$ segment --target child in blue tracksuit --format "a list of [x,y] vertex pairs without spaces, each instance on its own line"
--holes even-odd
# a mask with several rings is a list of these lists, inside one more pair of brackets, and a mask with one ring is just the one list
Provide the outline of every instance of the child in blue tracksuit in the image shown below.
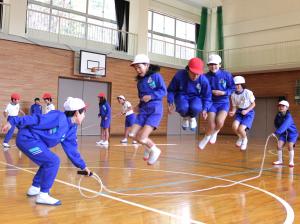
[[187,65],[186,69],[177,71],[177,72],[170,83],[168,87],[168,96],[169,112],[171,113],[176,106],[176,110],[183,118],[183,122],[182,127],[185,131],[189,127],[192,131],[196,131],[197,123],[196,118],[201,111],[204,119],[208,118],[207,117],[207,112],[211,105],[211,89],[208,81],[206,77],[202,75],[204,70],[204,64],[202,60],[198,58],[193,58],[189,60],[188,67]]
[[34,162],[40,167],[33,179],[33,182],[27,193],[28,196],[37,196],[36,203],[40,204],[55,205],[61,205],[60,201],[50,196],[49,192],[55,180],[60,164],[60,158],[49,149],[60,143],[68,157],[75,166],[90,173],[78,150],[77,139],[77,125],[80,125],[85,116],[85,104],[81,99],[69,97],[64,104],[65,113],[55,110],[43,115],[36,115],[20,117],[16,116],[12,119],[3,127],[2,131],[5,132],[13,125],[18,127],[19,131],[17,135],[16,142],[18,148]]
[[101,119],[100,127],[101,129],[101,137],[100,141],[96,142],[97,145],[101,145],[108,146],[109,144],[109,131],[111,120],[111,110],[110,106],[107,101],[104,93],[100,93],[98,94],[99,104],[99,112],[98,117],[102,118]]
[[212,105],[208,111],[208,128],[203,139],[200,142],[198,147],[203,150],[209,141],[213,145],[216,141],[218,133],[223,126],[229,110],[230,106],[230,96],[235,90],[235,86],[232,75],[227,71],[220,69],[221,65],[221,61],[222,61],[220,56],[216,54],[209,55],[208,63],[208,67],[209,71],[205,75],[209,81],[212,91]]
[[[24,115],[26,114],[20,109],[20,103],[19,105],[20,98],[20,94],[16,93],[12,93],[14,94],[11,94],[11,101],[6,107],[3,113],[4,117],[8,119],[6,120],[9,121],[15,117],[20,113]],[[10,129],[6,134],[3,142],[3,146],[5,151],[9,149],[10,145],[8,144],[12,137],[15,129],[15,127],[13,124]]]
[[278,144],[278,160],[274,162],[273,161],[273,165],[282,165],[283,163],[282,155],[283,153],[283,148],[286,142],[288,143],[289,157],[289,167],[294,167],[294,146],[298,138],[298,132],[296,126],[294,122],[291,114],[288,109],[289,105],[288,101],[284,100],[283,100],[278,103],[278,111],[279,111],[276,116],[274,122],[276,129],[276,130],[273,135],[277,135],[279,139]]
[[147,160],[149,165],[154,164],[157,160],[161,152],[161,151],[149,137],[152,131],[156,129],[159,125],[163,115],[163,106],[162,99],[167,93],[165,84],[163,78],[159,72],[160,68],[154,65],[151,65],[148,56],[143,54],[139,54],[135,56],[134,60],[131,64],[134,68],[137,74],[137,82],[138,94],[140,101],[137,109],[138,113],[136,119],[129,136],[134,138],[139,142],[145,147],[144,156],[144,160]]
[[34,104],[31,105],[30,112],[31,115],[38,114],[42,114],[42,107],[40,103],[40,99],[39,98],[35,98],[34,100]]

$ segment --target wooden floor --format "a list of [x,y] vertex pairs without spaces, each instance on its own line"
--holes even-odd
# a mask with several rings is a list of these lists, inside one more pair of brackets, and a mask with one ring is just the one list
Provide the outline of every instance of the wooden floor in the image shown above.
[[[111,137],[111,143],[108,149],[96,146],[97,137],[78,137],[81,151],[89,167],[101,177],[104,184],[110,189],[118,192],[134,194],[139,193],[145,193],[185,191],[185,194],[170,194],[146,196],[120,196],[105,192],[93,199],[87,199],[81,196],[78,190],[78,176],[76,170],[68,160],[60,146],[52,150],[61,156],[61,166],[55,183],[50,194],[62,201],[62,205],[57,207],[36,205],[33,198],[26,197],[26,193],[37,167],[24,156],[19,157],[19,151],[15,146],[8,151],[0,153],[0,223],[52,223],[78,223],[83,224],[87,223],[124,224],[211,223],[300,223],[300,197],[295,197],[300,189],[300,173],[299,154],[296,147],[295,154],[295,169],[287,166],[288,159],[286,150],[284,154],[285,163],[284,167],[275,167],[270,164],[276,159],[275,141],[270,142],[266,155],[262,175],[255,179],[249,181],[236,183],[245,179],[258,176],[263,156],[265,139],[251,139],[247,152],[240,152],[234,145],[236,139],[232,136],[221,136],[215,145],[209,145],[206,149],[201,151],[197,148],[198,140],[191,136],[173,136],[171,137],[154,137],[155,142],[161,144],[162,154],[158,163],[153,166],[149,166],[142,160],[143,150],[141,146],[123,145],[119,144],[120,137]],[[84,178],[83,186],[93,191],[99,191],[99,185],[93,178]],[[189,191],[200,190],[194,193]]]

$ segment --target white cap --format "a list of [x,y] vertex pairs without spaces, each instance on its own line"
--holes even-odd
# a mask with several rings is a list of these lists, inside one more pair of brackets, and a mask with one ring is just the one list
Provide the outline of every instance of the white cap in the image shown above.
[[234,82],[236,85],[239,84],[245,84],[245,78],[241,76],[235,76],[234,78]]
[[76,111],[86,107],[86,105],[82,99],[78,98],[68,97],[66,101],[64,103],[64,107],[65,111]]
[[116,98],[125,100],[125,97],[122,95],[120,95]]
[[287,107],[289,107],[289,102],[285,100],[283,100],[279,102],[278,105],[283,105]]
[[220,56],[216,54],[212,54],[210,55],[209,56],[207,65],[208,64],[221,64],[222,60]]
[[144,54],[139,54],[135,56],[134,60],[131,64],[131,65],[138,64],[150,64],[150,60],[148,56]]

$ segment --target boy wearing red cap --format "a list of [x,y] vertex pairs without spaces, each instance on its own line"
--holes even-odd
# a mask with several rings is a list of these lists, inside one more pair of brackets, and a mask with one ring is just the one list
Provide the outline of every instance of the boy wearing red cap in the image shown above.
[[202,75],[204,71],[204,65],[203,61],[199,58],[193,58],[189,60],[188,66],[185,69],[177,71],[171,82],[168,87],[168,95],[169,113],[173,112],[176,106],[176,111],[183,117],[183,121],[182,128],[185,130],[189,128],[193,131],[195,131],[197,126],[196,116],[201,112],[204,119],[208,118],[207,117],[207,112],[211,105],[211,89],[208,81],[206,77]]
[[[23,115],[25,115],[25,113],[20,109],[20,105],[19,103],[20,99],[20,95],[17,93],[13,93],[11,96],[11,101],[6,107],[3,113],[4,117],[8,119],[6,120],[9,121],[14,117],[18,116],[19,112]],[[5,136],[3,144],[4,149],[8,149],[10,147],[9,142],[12,137],[14,132],[15,126],[12,126]]]
[[101,137],[100,141],[96,142],[97,145],[105,145],[105,146],[109,145],[109,131],[111,120],[111,110],[110,106],[107,101],[104,93],[100,92],[98,95],[99,105],[99,112],[98,117],[101,117],[100,130]]
[[46,114],[51,111],[56,109],[55,108],[55,107],[53,103],[52,102],[52,95],[49,93],[44,93],[42,97],[44,101],[46,104],[46,106],[44,112]]

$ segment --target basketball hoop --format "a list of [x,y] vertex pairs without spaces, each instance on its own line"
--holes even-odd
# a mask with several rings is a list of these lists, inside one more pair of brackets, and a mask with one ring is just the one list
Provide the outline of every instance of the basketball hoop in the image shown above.
[[100,71],[102,71],[106,68],[102,67],[92,67],[88,69],[91,71],[89,72],[96,74],[96,75],[100,75],[102,72]]

